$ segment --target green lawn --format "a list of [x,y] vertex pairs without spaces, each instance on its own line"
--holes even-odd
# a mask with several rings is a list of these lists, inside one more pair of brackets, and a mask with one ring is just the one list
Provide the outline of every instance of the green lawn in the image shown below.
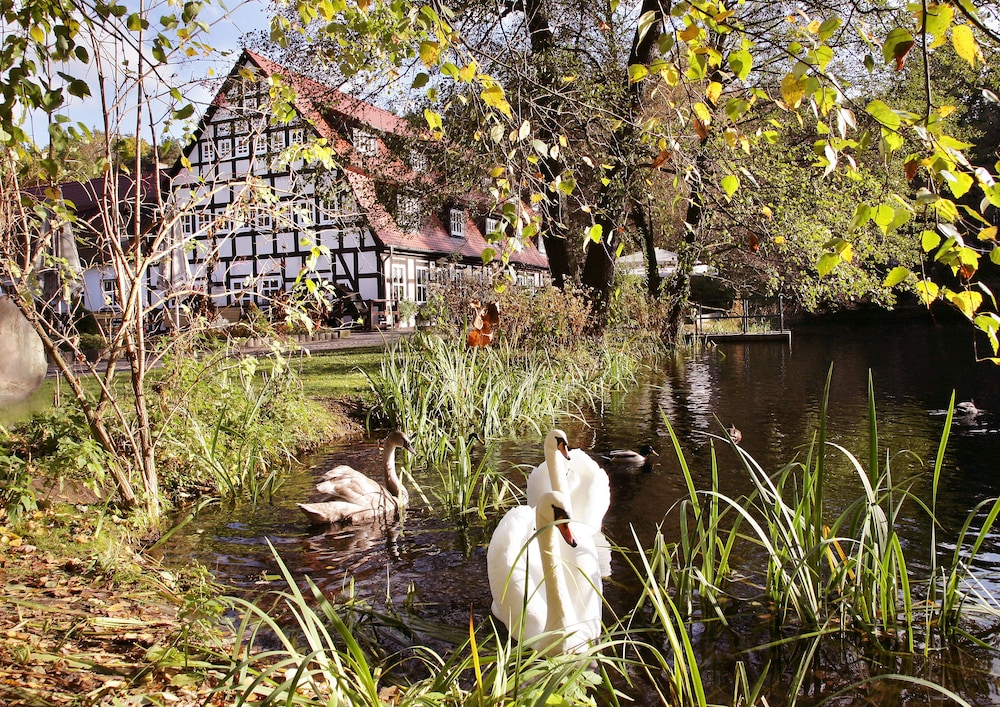
[[[361,395],[368,391],[368,382],[364,372],[378,369],[385,348],[380,346],[353,349],[318,352],[298,357],[293,364],[300,374],[305,392],[311,398],[331,398]],[[27,400],[17,404],[0,408],[0,425],[7,426],[26,419],[32,414],[50,407],[55,399],[57,380],[49,378],[45,380],[39,389]],[[64,399],[72,395],[68,385],[63,381],[58,384],[60,394]],[[84,377],[84,386],[96,393],[97,386],[90,377]],[[125,381],[127,374],[119,374],[117,381]]]
[[385,349],[380,346],[323,352],[316,352],[298,359],[295,366],[299,372],[306,395],[315,398],[341,397],[366,393],[369,388],[365,372],[372,372],[378,369]]

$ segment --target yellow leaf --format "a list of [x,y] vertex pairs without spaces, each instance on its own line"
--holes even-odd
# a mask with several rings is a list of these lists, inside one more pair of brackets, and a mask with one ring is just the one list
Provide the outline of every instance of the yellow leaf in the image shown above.
[[718,101],[722,91],[722,84],[713,80],[709,84],[705,94],[709,101],[714,105],[718,105]]
[[978,240],[982,241],[987,240],[996,240],[998,230],[998,226],[991,226],[986,228],[982,229],[978,235]]
[[952,26],[952,44],[957,54],[968,62],[971,66],[975,67],[977,57],[981,57],[982,53],[973,35],[971,28],[968,25],[962,24]]
[[706,124],[711,124],[711,113],[707,106],[703,102],[698,102],[693,106],[693,110],[698,119],[699,119]]
[[924,304],[929,306],[938,297],[939,288],[937,284],[929,280],[923,280],[917,283],[916,288],[917,292]]
[[783,236],[776,236],[773,241],[777,244],[783,244],[786,242],[786,238]]
[[464,82],[470,82],[475,76],[477,69],[477,64],[475,60],[471,60],[469,64],[460,70],[459,75],[460,80]]
[[939,115],[943,118],[947,117],[953,113],[956,109],[956,106],[947,105],[939,107],[938,111]]
[[782,80],[781,85],[781,92],[782,98],[787,108],[791,110],[798,109],[805,94],[804,84],[792,73],[788,73]]
[[[772,218],[773,212],[770,207],[765,205],[761,209],[762,214],[767,218]],[[784,242],[784,237],[778,236],[782,239],[780,242]],[[776,237],[776,242],[778,242]]]
[[422,62],[428,67],[435,65],[440,57],[441,47],[439,43],[431,41],[424,41],[420,43],[419,52]]
[[982,304],[983,297],[979,292],[971,291],[964,291],[966,292],[956,293],[951,292],[947,293],[947,299],[961,311],[967,318],[972,319],[979,308]]
[[677,35],[682,41],[689,42],[699,36],[701,30],[699,26],[695,24],[690,24]]

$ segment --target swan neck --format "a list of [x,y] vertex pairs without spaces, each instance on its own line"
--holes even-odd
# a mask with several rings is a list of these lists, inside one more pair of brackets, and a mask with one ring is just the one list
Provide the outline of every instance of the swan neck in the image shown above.
[[565,467],[566,461],[556,447],[546,448],[546,463],[548,470],[550,481],[550,486],[553,491],[565,494],[566,490],[565,475],[566,477]]
[[385,476],[385,488],[393,497],[400,498],[401,484],[395,466],[395,457],[396,445],[387,445],[384,454]]
[[568,589],[558,549],[561,538],[556,528],[551,524],[542,531],[539,540],[544,577],[544,586],[547,610],[544,631],[553,635],[543,652],[555,653],[564,651],[567,637],[563,635],[568,624],[566,602],[568,595]]

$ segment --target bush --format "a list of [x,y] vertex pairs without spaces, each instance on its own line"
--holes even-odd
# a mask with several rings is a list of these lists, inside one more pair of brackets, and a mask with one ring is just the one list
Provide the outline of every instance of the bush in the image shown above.
[[79,338],[79,342],[78,346],[80,350],[102,350],[107,346],[107,342],[105,338],[99,334],[86,333],[82,333]]

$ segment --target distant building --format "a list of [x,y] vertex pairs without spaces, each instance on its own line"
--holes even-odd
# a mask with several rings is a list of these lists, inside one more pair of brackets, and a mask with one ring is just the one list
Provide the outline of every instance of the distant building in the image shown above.
[[[646,261],[644,252],[639,251],[630,254],[621,256],[617,261],[616,268],[626,273],[645,277],[647,273]],[[674,252],[659,248],[655,248],[657,267],[660,277],[666,277],[673,274],[676,270],[678,265],[678,256]]]
[[[531,212],[521,204],[516,204],[517,223],[510,224],[474,197],[461,197],[430,210],[420,196],[436,186],[420,141],[403,119],[313,80],[294,74],[254,52],[244,52],[205,114],[171,179],[172,207],[179,216],[174,230],[186,256],[186,272],[161,273],[165,281],[183,276],[218,307],[269,306],[276,295],[290,290],[304,275],[364,304],[371,325],[391,324],[399,302],[406,300],[419,304],[427,300],[428,283],[470,274],[484,275],[483,254],[487,248],[506,249],[518,283],[539,286],[548,281],[548,259],[529,241],[523,248],[511,237],[489,245],[483,235],[505,228],[508,235],[528,221]],[[269,113],[269,94],[283,84],[296,92],[282,121]],[[333,159],[302,151],[318,140]]]

